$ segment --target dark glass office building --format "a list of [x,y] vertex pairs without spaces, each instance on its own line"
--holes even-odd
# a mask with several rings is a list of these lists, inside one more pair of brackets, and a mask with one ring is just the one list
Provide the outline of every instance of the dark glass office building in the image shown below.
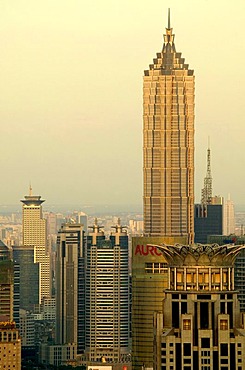
[[223,204],[195,204],[194,213],[194,223],[195,237],[194,239],[195,243],[199,243],[204,244],[208,243],[208,235],[223,235]]

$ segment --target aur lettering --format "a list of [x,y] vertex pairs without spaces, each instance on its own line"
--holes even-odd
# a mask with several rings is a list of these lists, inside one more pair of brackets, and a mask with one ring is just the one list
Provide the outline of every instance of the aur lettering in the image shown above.
[[156,246],[146,245],[137,245],[135,251],[135,255],[139,254],[140,255],[146,256],[150,254],[150,255],[155,256],[161,256],[162,254],[157,248]]

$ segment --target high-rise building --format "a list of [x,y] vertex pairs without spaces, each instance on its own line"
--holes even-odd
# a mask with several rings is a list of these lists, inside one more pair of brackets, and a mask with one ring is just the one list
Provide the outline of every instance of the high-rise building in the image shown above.
[[84,234],[82,225],[73,223],[62,224],[61,229],[58,234],[57,240],[56,263],[56,344],[62,345],[66,345],[70,343],[75,345],[76,350],[79,349],[84,350],[85,344],[85,297],[84,288],[85,284],[84,273]]
[[22,341],[22,346],[27,347],[34,347],[35,345],[35,328],[34,315],[31,313],[23,309],[20,309],[19,320],[19,331]]
[[23,241],[23,246],[28,247],[34,247],[34,262],[40,264],[40,304],[43,297],[49,297],[51,294],[51,277],[50,256],[50,252],[48,249],[47,244],[46,221],[43,217],[42,212],[42,203],[45,201],[41,199],[41,196],[32,195],[32,189],[30,186],[30,190],[29,195],[24,197],[25,199],[20,201],[23,203],[22,210]]
[[14,312],[17,312],[17,316],[14,316],[15,321],[18,322],[19,309],[22,309],[33,312],[35,307],[40,304],[40,263],[34,262],[35,256],[35,246],[13,246],[14,275],[14,290],[15,294],[14,303]]
[[155,313],[154,320],[154,369],[159,370],[182,369],[219,370],[232,369],[241,370],[245,368],[244,350],[245,346],[245,314],[241,314],[234,283],[234,259],[245,246],[227,246],[209,245],[187,246],[181,245],[169,246],[165,245],[158,248],[162,253],[168,263],[169,269],[168,287],[163,295],[163,305],[162,312]]
[[153,312],[161,309],[162,303],[162,292],[167,286],[166,260],[158,251],[148,245],[167,243],[192,243],[194,239],[194,86],[195,82],[194,73],[189,67],[180,53],[176,51],[173,30],[170,24],[170,11],[168,17],[168,22],[162,50],[153,61],[148,70],[144,71],[143,102],[143,154],[144,192],[143,196],[144,204],[144,238],[133,238],[132,257],[132,361],[135,369],[139,366],[149,368],[153,368]]
[[0,239],[0,369],[12,369],[21,370],[21,341],[19,335],[19,333],[13,320],[13,309],[14,287],[14,271],[11,250]]
[[153,61],[149,69],[144,72],[143,112],[144,128],[143,132],[144,144],[143,148],[144,156],[144,196],[144,236],[187,236],[189,243],[193,242],[194,236],[194,72],[189,67],[180,53],[176,51],[173,31],[170,25],[170,13],[162,50]]
[[225,200],[224,207],[224,235],[228,235],[235,234],[235,216],[234,203],[230,198],[230,193],[227,200]]
[[13,270],[13,264],[10,247],[7,247],[0,239],[0,316],[4,315],[9,321],[13,321],[13,299],[14,295],[13,284],[13,279],[14,275]]
[[86,354],[88,361],[100,361],[102,357],[111,362],[123,362],[129,360],[129,298],[129,267],[128,244],[128,235],[119,222],[107,240],[105,236],[96,221],[92,228],[92,232],[88,234],[87,241],[86,274]]
[[223,235],[224,219],[224,201],[222,197],[211,197],[211,203],[205,204],[195,204],[194,222],[195,234],[195,240],[194,238],[195,243],[199,243],[206,244],[208,241],[208,235]]
[[47,226],[47,234],[48,236],[52,235],[56,235],[58,230],[57,229],[57,215],[55,213],[51,212],[50,212],[46,214]]

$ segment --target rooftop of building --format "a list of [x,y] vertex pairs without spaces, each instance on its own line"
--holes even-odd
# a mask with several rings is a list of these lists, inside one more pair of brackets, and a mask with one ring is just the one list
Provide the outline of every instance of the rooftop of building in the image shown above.
[[167,245],[163,244],[156,247],[160,250],[170,266],[198,266],[196,265],[205,266],[233,266],[236,258],[240,251],[245,249],[245,245],[239,245],[229,244],[223,245],[213,244],[209,244],[201,245],[203,244],[185,245],[178,244],[172,245]]

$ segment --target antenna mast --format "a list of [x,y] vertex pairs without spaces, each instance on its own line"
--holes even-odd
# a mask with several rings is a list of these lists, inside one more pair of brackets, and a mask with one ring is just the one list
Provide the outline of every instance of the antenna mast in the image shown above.
[[201,193],[201,203],[204,204],[211,204],[212,198],[212,184],[211,165],[211,152],[209,142],[209,138],[208,140],[207,159],[207,169],[206,176],[204,179],[204,186]]

